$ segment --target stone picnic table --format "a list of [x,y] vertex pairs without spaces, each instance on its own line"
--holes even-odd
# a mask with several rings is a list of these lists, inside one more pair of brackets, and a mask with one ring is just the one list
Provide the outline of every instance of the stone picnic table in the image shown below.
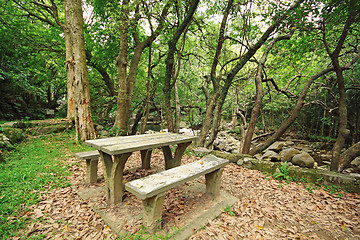
[[[125,136],[121,136],[101,139],[89,140],[85,141],[85,145],[90,146],[98,150],[104,166],[105,189],[107,200],[112,204],[116,204],[122,202],[123,193],[124,191],[123,176],[123,172],[126,161],[134,151],[140,151],[141,155],[142,165],[143,169],[149,169],[152,149],[161,147],[165,158],[165,169],[170,169],[181,165],[181,159],[183,154],[186,149],[193,141],[197,140],[197,136],[190,136],[172,133],[155,133],[153,134],[148,134]],[[169,145],[177,145],[174,155]]]

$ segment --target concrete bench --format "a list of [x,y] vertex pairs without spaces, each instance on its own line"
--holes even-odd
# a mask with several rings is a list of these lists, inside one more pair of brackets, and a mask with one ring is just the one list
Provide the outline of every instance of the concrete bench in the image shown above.
[[86,160],[86,167],[87,171],[86,176],[86,183],[91,184],[95,184],[97,181],[97,172],[98,160],[100,156],[99,152],[97,150],[95,151],[91,151],[75,153],[75,155],[78,159],[82,160]]
[[229,161],[225,159],[218,158],[212,155],[208,155],[201,160],[188,164],[173,168],[168,170],[126,183],[124,188],[142,200],[143,214],[143,223],[148,232],[154,232],[161,227],[162,209],[166,191],[172,188],[203,175],[205,175],[206,183],[206,194],[210,195],[212,198],[216,198],[220,192],[221,176],[223,168]]

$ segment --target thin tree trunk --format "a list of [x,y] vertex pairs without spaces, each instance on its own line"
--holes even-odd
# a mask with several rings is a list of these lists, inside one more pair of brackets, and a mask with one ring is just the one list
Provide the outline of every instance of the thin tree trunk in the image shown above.
[[[250,150],[249,154],[252,155],[261,152],[271,145],[273,143],[279,139],[282,135],[295,120],[297,117],[303,105],[308,91],[312,83],[318,78],[334,70],[332,66],[328,68],[321,71],[310,77],[309,78],[307,82],[305,84],[300,94],[296,104],[291,114],[288,119],[284,122],[282,124],[278,130],[269,138],[263,143]],[[348,68],[358,60],[360,56],[360,54],[358,54],[353,60],[344,67],[342,68],[346,69]]]
[[165,63],[166,63],[166,68],[164,86],[163,90],[165,96],[164,107],[165,115],[169,132],[174,132],[174,124],[171,109],[171,85],[172,87],[171,81],[173,74],[174,61],[174,57],[176,49],[176,45],[179,39],[186,28],[191,21],[194,14],[198,6],[199,0],[193,0],[185,17],[183,21],[180,25],[176,30],[172,39],[168,43],[169,48],[167,56]]
[[174,87],[175,106],[175,117],[174,132],[178,133],[180,128],[180,122],[181,118],[180,111],[180,102],[177,83],[176,81]]
[[135,43],[135,49],[133,50],[133,54],[128,73],[127,72],[128,66],[127,62],[129,46],[128,40],[130,27],[129,0],[123,0],[122,7],[122,11],[119,30],[120,30],[120,47],[119,54],[117,58],[119,87],[117,106],[117,115],[113,126],[119,128],[119,133],[122,135],[127,135],[129,128],[130,108],[132,101],[134,88],[136,80],[136,75],[141,56],[145,48],[151,45],[151,44],[161,32],[164,26],[165,18],[171,5],[171,1],[166,2],[161,14],[159,22],[157,27],[148,38],[141,42],[136,30],[137,24],[139,22],[138,7],[136,9],[135,18],[131,27]]
[[150,103],[150,99],[152,98],[152,94],[150,92],[150,88],[152,72],[151,64],[152,60],[152,42],[149,47],[148,67],[148,79],[146,87],[147,91],[147,95],[146,99],[145,108],[144,112],[143,119],[140,131],[141,134],[144,134],[146,130],[146,127],[149,115]]
[[342,172],[345,168],[349,166],[352,160],[353,160],[358,156],[360,155],[360,141],[353,145],[341,154],[340,157],[341,161],[339,163],[338,169],[337,167],[338,172]]
[[[206,85],[203,86],[203,92],[207,95],[207,99],[205,118],[201,130],[198,143],[199,146],[204,146],[207,137],[209,133],[215,108],[217,103],[217,100],[220,95],[219,80],[216,76],[216,70],[219,60],[222,49],[223,44],[225,40],[225,30],[230,10],[233,4],[233,0],[229,0],[220,25],[218,41],[216,51],[214,56],[212,65],[210,73],[210,79],[212,83],[214,91],[211,97]],[[213,131],[213,136],[209,138],[212,138],[215,136],[215,131]],[[209,143],[205,144],[208,145]]]
[[[266,41],[275,30],[280,24],[283,20],[285,18],[305,0],[297,0],[294,4],[290,6],[288,10],[285,11],[282,15],[275,19],[274,23],[268,27],[261,37],[255,44],[248,48],[246,52],[237,62],[227,75],[223,86],[222,86],[220,94],[218,99],[214,100],[219,102],[217,103],[218,107],[217,112],[221,112],[224,103],[229,89],[232,83],[232,82],[236,75],[244,66],[257,51]],[[201,146],[202,143],[205,142],[206,136],[209,130],[204,128],[204,125],[199,139],[199,145]],[[207,113],[207,115],[212,116],[212,113]]]
[[325,34],[325,27],[323,30],[323,42],[326,50],[328,54],[331,59],[337,78],[338,89],[339,93],[339,128],[337,138],[332,150],[333,153],[330,168],[331,171],[340,171],[340,166],[343,165],[343,160],[345,160],[341,158],[341,150],[344,146],[346,137],[350,132],[347,128],[347,112],[346,101],[345,82],[343,74],[343,70],[340,66],[339,59],[340,52],[344,43],[351,25],[355,18],[356,13],[353,8],[354,8],[355,1],[353,0],[349,2],[348,16],[345,24],[336,46],[332,54],[327,42]]
[[240,145],[240,150],[238,151],[244,154],[248,154],[250,150],[251,142],[254,132],[258,116],[259,116],[260,111],[262,103],[263,94],[262,83],[262,74],[265,63],[267,59],[267,57],[270,51],[276,42],[285,39],[289,39],[290,35],[286,36],[283,36],[273,40],[266,49],[259,63],[256,76],[255,78],[256,92],[256,98],[254,106],[251,113],[251,117],[249,123],[245,136],[243,139],[243,144]]

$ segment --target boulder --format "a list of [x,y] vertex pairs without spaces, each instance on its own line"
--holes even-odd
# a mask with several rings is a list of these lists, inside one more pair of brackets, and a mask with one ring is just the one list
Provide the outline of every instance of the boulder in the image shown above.
[[360,156],[356,157],[351,163],[351,165],[355,166],[356,167],[360,167]]
[[267,148],[266,150],[272,150],[270,151],[280,152],[285,145],[285,142],[276,142],[274,143]]
[[10,128],[8,127],[3,129],[3,133],[8,137],[11,143],[18,143],[22,141],[27,137],[23,130],[19,128]]
[[195,148],[194,151],[196,154],[208,154],[212,152],[212,150],[202,147],[197,147],[199,148]]
[[296,155],[293,157],[291,162],[295,165],[302,167],[313,168],[314,166],[315,161],[311,156],[311,155],[306,152],[301,152],[301,153]]
[[98,136],[99,134],[100,138],[105,138],[110,136],[110,133],[109,132],[105,130],[100,130],[102,131],[98,131]]
[[104,127],[100,125],[96,125],[95,129],[96,129],[97,132],[99,132],[105,129],[104,128]]
[[279,154],[271,150],[268,150],[262,155],[261,160],[265,161],[269,161],[276,162],[280,161],[280,157]]
[[285,149],[280,152],[280,160],[283,162],[291,162],[292,158],[296,155],[300,153],[300,151],[294,148],[287,148],[289,149]]
[[237,165],[241,166],[245,163],[251,162],[252,161],[256,161],[257,159],[253,157],[249,156],[245,156],[247,157],[242,158],[237,161]]
[[0,149],[11,150],[15,149],[14,148],[10,141],[10,139],[5,136],[6,135],[0,133]]

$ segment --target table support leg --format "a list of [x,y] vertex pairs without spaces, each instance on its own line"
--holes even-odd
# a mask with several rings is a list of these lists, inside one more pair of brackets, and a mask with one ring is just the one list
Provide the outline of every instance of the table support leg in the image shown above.
[[105,187],[106,199],[110,200],[110,190],[108,186],[109,186],[109,181],[111,173],[111,170],[113,163],[111,155],[109,155],[101,151],[99,151],[100,155],[104,168]]
[[116,204],[122,202],[123,192],[124,192],[123,179],[123,172],[125,164],[127,160],[132,153],[127,153],[114,156],[114,161],[113,162],[111,156],[105,153],[101,152],[100,154],[103,161],[105,170],[105,174],[106,196],[108,200],[111,204]]
[[178,144],[173,158],[171,150],[169,146],[166,146],[162,147],[163,153],[164,153],[165,163],[165,170],[170,169],[181,165],[181,159],[185,150],[191,143],[192,142],[184,142],[186,143],[182,143]]
[[148,169],[146,170],[150,169],[150,162],[152,151],[152,149],[147,149],[149,150],[143,150],[139,151],[141,152],[142,168],[144,169]]

